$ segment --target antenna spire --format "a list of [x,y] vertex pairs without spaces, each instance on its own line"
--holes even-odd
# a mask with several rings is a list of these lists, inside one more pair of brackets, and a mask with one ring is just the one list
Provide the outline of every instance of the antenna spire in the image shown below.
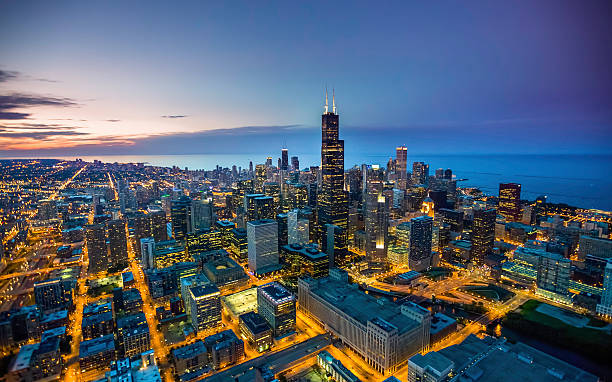
[[325,95],[325,114],[329,113],[328,112],[328,93],[327,88],[326,86]]
[[333,87],[332,94],[332,102],[333,108],[332,106],[333,114],[336,114],[335,96],[335,90]]

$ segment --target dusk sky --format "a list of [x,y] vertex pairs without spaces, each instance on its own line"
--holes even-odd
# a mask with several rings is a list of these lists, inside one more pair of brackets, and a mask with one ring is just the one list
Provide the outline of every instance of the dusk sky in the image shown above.
[[612,6],[610,1],[516,1],[280,2],[259,2],[15,1],[0,2],[0,156],[42,155],[228,153],[276,152],[284,145],[294,152],[317,152],[320,148],[320,117],[325,87],[336,90],[342,135],[349,149],[371,153],[391,152],[396,145],[405,144],[412,153],[612,153]]

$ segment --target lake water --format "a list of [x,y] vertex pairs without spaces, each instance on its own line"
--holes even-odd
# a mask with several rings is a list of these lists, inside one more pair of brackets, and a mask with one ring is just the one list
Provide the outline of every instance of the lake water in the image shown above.
[[[496,195],[500,182],[514,182],[522,184],[522,198],[534,200],[538,195],[547,195],[549,201],[555,203],[566,203],[574,206],[612,211],[612,155],[482,155],[419,155],[409,156],[408,161],[424,161],[430,165],[430,174],[434,173],[436,168],[451,168],[458,179],[467,179],[459,183],[460,186],[473,186],[481,188],[486,193]],[[188,155],[130,155],[84,156],[79,158],[89,161],[96,159],[106,162],[143,162],[150,165],[170,167],[174,165],[191,169],[212,169],[219,165],[225,167],[236,165],[247,169],[250,161],[263,164],[268,154],[210,154]],[[386,154],[373,155],[346,153],[345,165],[348,168],[362,163],[386,165],[390,155]],[[320,155],[290,152],[289,156],[298,155],[301,168],[320,164]],[[272,156],[275,165],[280,152]]]

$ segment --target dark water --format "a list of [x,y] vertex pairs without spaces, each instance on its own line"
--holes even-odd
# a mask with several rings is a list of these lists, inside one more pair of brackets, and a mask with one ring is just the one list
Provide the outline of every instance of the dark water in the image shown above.
[[[541,195],[547,195],[550,202],[557,203],[566,203],[574,206],[612,211],[612,155],[429,155],[409,155],[408,162],[423,161],[430,165],[430,173],[434,174],[436,168],[451,168],[458,179],[468,179],[458,184],[465,186],[475,186],[490,194],[497,195],[499,182],[514,182],[522,184],[522,198],[532,200]],[[236,165],[247,169],[250,161],[263,164],[267,156],[272,156],[274,165],[280,152],[273,154],[240,154],[163,155],[151,156],[140,155],[126,156],[101,156],[81,157],[86,160],[98,159],[107,162],[143,162],[158,166],[177,166],[192,169],[212,169],[219,165],[225,167]],[[364,154],[347,152],[345,162],[347,168],[364,163],[386,165],[388,160],[395,153],[381,154]],[[301,168],[320,164],[320,153],[306,153],[290,152],[289,156],[298,155]]]

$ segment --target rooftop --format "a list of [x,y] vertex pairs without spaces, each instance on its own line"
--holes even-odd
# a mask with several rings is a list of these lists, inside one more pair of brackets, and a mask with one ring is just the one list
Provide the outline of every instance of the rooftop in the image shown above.
[[522,343],[513,344],[496,341],[488,337],[481,340],[471,334],[463,343],[446,348],[438,352],[455,362],[457,372],[480,382],[539,381],[543,382],[574,381],[598,381],[597,377],[543,352]]
[[258,290],[262,293],[269,299],[276,303],[282,303],[293,299],[294,301],[295,298],[287,289],[277,282],[271,282],[264,285],[258,287]]
[[251,221],[247,222],[247,225],[253,225],[253,226],[270,224],[272,223],[276,223],[276,221],[271,219],[261,219],[259,220]]
[[112,303],[110,302],[103,301],[101,302],[95,302],[84,306],[83,314],[84,316],[96,314],[106,311],[112,312]]
[[226,296],[222,297],[222,303],[226,306],[233,316],[237,317],[245,313],[255,311],[257,308],[257,287],[253,287],[240,292],[239,292]]
[[216,286],[212,285],[198,285],[200,286],[193,287],[190,289],[191,293],[195,299],[197,299],[211,296],[215,295],[219,295],[220,293],[219,289]]
[[113,317],[113,316],[112,312],[108,311],[100,313],[84,317],[83,318],[82,323],[82,327],[87,327],[89,326],[98,324],[102,322],[112,321]]
[[456,320],[441,313],[437,313],[432,316],[431,322],[430,333],[434,334],[455,323],[456,323]]
[[443,355],[438,352],[430,352],[424,355],[417,354],[410,358],[409,362],[414,364],[423,369],[429,367],[435,374],[440,375],[445,371],[447,371],[454,366],[454,363],[449,359]]
[[203,341],[197,339],[197,341],[189,345],[184,346],[173,350],[172,353],[173,357],[177,359],[189,359],[203,353],[206,353],[206,349]]
[[342,311],[355,319],[365,326],[367,322],[377,318],[381,319],[397,328],[400,334],[413,329],[419,324],[416,321],[401,313],[401,306],[382,298],[378,299],[359,290],[357,284],[351,284],[328,277],[319,280],[311,285],[311,292],[315,294],[339,310]]
[[104,336],[81,342],[79,352],[79,358],[83,358],[91,356],[109,351],[114,351],[115,347],[113,334],[109,334]]
[[247,313],[240,315],[239,319],[247,327],[250,332],[254,334],[258,334],[272,329],[264,318],[260,315],[254,312],[247,312]]
[[39,344],[31,344],[29,345],[25,345],[21,346],[19,352],[10,368],[9,372],[16,372],[23,369],[29,368],[31,359],[34,351],[38,349]]

